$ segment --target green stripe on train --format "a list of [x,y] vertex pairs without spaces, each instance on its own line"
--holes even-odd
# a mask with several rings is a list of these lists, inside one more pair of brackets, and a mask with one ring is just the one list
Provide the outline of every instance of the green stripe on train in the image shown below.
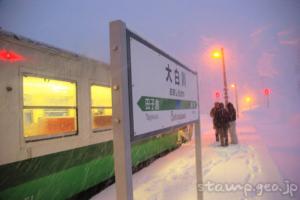
[[92,145],[70,150],[30,159],[9,164],[0,166],[0,191],[5,189],[11,187],[45,176],[73,167],[79,165],[83,164],[95,159],[100,159],[108,155],[111,155],[113,151],[112,141],[101,143],[100,144]]
[[[109,178],[114,175],[113,158],[111,153],[112,147],[112,142],[104,143],[105,149],[99,148],[94,145],[70,151],[63,152],[42,157],[35,159],[41,159],[33,162],[25,161],[19,162],[9,166],[13,169],[9,169],[11,173],[17,172],[18,176],[14,174],[4,174],[0,167],[1,178],[6,178],[7,182],[9,176],[17,180],[9,180],[10,182],[15,184],[22,181],[16,179],[23,178],[23,182],[5,189],[0,192],[0,199],[22,199],[26,200],[47,199],[66,199],[99,183]],[[168,149],[171,149],[177,146],[177,134],[169,134],[158,138],[147,140],[134,144],[132,148],[132,157],[133,167],[159,153]],[[46,169],[38,169],[38,167],[32,166],[38,163]],[[46,164],[51,162],[56,162],[51,164],[55,169],[50,169]],[[22,167],[22,162],[28,166],[25,171],[21,171],[18,167],[25,170],[25,167]],[[27,173],[35,177],[30,179],[23,173]],[[89,152],[94,155],[92,156],[84,152]],[[52,160],[45,160],[44,157],[46,157]],[[89,158],[80,157],[84,155]]]

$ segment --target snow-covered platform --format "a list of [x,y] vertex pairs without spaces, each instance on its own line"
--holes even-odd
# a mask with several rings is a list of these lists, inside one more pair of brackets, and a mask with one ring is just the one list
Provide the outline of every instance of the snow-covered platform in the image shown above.
[[[297,193],[290,191],[286,189],[295,189],[293,184],[292,186],[282,178],[267,149],[255,127],[246,123],[241,123],[238,128],[240,143],[239,145],[231,145],[227,147],[222,147],[214,141],[214,136],[213,131],[210,127],[210,123],[209,119],[204,119],[202,130],[203,130],[202,141],[203,167],[202,165],[204,179],[203,184],[200,188],[204,189],[204,200],[253,199],[275,200],[288,199],[297,199],[297,197],[291,198],[291,194],[296,195]],[[165,200],[169,199],[176,200],[196,200],[196,193],[195,156],[195,144],[193,140],[175,151],[157,160],[149,166],[145,168],[133,175],[134,197],[135,200]],[[113,185],[92,198],[94,200],[115,200],[115,185]]]

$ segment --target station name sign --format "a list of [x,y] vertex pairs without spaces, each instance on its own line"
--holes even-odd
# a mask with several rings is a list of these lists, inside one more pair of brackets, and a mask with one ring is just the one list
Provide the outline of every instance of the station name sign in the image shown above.
[[128,30],[126,32],[128,72],[129,88],[129,99],[131,131],[131,140],[135,140],[157,134],[163,131],[174,127],[178,127],[199,120],[199,113],[197,73],[191,70],[153,45],[143,39],[139,36]]

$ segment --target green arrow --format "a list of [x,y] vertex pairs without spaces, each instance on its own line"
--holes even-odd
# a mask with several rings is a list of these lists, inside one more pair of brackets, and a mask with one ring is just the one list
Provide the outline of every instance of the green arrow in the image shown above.
[[175,99],[160,98],[158,97],[141,96],[137,104],[139,104],[138,105],[142,111],[158,111],[169,110],[188,109],[193,109],[197,108],[197,103],[196,101],[192,101]]

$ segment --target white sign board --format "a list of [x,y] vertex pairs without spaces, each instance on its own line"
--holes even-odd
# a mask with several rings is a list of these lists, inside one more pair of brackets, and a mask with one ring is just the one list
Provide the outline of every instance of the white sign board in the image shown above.
[[129,74],[129,90],[131,113],[131,136],[132,140],[142,138],[156,134],[164,129],[175,127],[199,120],[198,105],[198,101],[197,74],[163,52],[133,33],[127,30],[127,46]]

